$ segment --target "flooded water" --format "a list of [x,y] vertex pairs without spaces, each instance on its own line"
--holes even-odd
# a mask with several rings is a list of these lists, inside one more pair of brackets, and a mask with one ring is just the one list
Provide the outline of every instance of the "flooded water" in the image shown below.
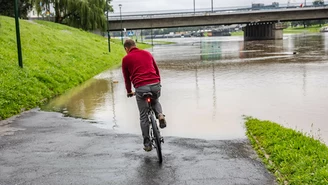
[[[156,46],[151,50],[161,70],[162,84],[162,95],[160,99],[169,126],[161,132],[166,136],[173,136],[210,139],[236,139],[245,138],[243,115],[274,121],[291,128],[312,134],[328,144],[328,38],[328,34],[302,35],[285,35],[283,40],[273,41],[261,41],[243,42],[243,37],[189,38],[169,39],[177,44]],[[47,107],[63,111],[73,116],[89,119],[97,126],[122,132],[141,134],[139,123],[138,111],[135,98],[127,98],[120,68],[104,72],[81,86],[76,88],[64,95],[53,100]]]

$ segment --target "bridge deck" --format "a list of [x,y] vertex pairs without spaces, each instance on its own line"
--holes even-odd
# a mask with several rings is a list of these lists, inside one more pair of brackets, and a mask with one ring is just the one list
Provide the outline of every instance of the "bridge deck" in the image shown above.
[[121,30],[121,28],[132,29],[144,29],[157,28],[180,27],[193,26],[216,25],[245,24],[251,23],[266,22],[288,21],[307,20],[328,19],[328,7],[313,7],[309,8],[294,8],[278,9],[262,10],[250,11],[208,12],[187,13],[161,14],[135,15],[128,15],[122,16],[122,22],[120,17],[115,16],[111,16],[109,22],[109,29],[113,31],[117,30]]

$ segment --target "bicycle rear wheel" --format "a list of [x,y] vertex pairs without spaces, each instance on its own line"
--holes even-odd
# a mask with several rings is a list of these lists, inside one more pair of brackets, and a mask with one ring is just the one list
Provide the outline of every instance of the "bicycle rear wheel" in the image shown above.
[[163,158],[162,160],[161,142],[160,135],[158,127],[155,119],[154,116],[151,116],[151,118],[152,130],[155,142],[155,147],[157,152],[158,160],[159,158],[159,163],[162,163]]

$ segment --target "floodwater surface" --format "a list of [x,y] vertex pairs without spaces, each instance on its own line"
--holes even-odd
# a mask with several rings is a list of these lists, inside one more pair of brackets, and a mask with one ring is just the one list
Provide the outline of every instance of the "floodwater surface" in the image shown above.
[[[168,126],[161,132],[165,136],[172,136],[211,139],[241,139],[246,138],[244,124],[243,115],[274,121],[282,125],[311,134],[325,142],[328,143],[328,47],[328,34],[320,34],[308,35],[300,34],[298,35],[285,35],[283,40],[269,41],[258,41],[244,42],[242,37],[187,38],[169,39],[177,44],[167,45],[158,45],[149,50],[154,56],[160,69],[162,81],[162,95],[160,99],[167,119]],[[57,98],[50,102],[47,108],[62,111],[72,116],[89,119],[97,126],[122,132],[141,134],[139,123],[139,116],[135,98],[127,98],[121,69],[113,69],[98,75],[84,84]]]

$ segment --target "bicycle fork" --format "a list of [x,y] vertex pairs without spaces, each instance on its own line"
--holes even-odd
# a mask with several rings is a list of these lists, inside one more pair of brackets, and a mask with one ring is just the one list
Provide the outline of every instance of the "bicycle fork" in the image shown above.
[[[152,114],[150,114],[152,113],[148,114],[148,119],[150,126],[151,131],[150,129],[150,136],[152,144],[153,143],[155,142],[155,139],[153,135],[154,129],[152,126],[152,124],[151,120],[152,122],[151,118]],[[160,134],[160,130],[157,128],[159,127],[156,128],[159,134],[160,138],[160,142],[163,143],[164,143],[164,139]],[[157,126],[157,123],[156,124]]]

